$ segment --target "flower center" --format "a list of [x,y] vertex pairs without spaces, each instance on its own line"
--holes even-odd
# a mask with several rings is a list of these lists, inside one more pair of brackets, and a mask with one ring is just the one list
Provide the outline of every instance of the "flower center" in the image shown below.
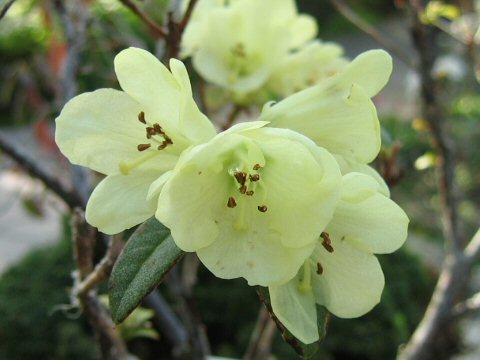
[[234,228],[239,231],[249,229],[245,219],[245,213],[247,206],[246,202],[252,199],[259,200],[257,194],[258,190],[262,189],[262,199],[258,203],[257,208],[260,213],[264,213],[268,211],[268,207],[265,203],[267,191],[264,184],[261,179],[260,171],[262,167],[257,163],[250,170],[245,165],[243,169],[235,168],[229,170],[229,174],[233,179],[236,189],[232,195],[228,198],[226,203],[227,207],[231,209],[239,207],[238,217],[234,224]]
[[[141,143],[137,145],[137,149],[140,153],[146,151],[146,155],[141,156],[130,162],[120,162],[119,167],[120,171],[123,175],[127,175],[134,169],[157,155],[159,151],[166,149],[168,146],[173,144],[172,139],[167,135],[162,127],[157,123],[149,124],[146,119],[145,114],[142,110],[138,115],[138,121],[146,125],[145,129],[146,131],[145,138],[151,142],[145,143]],[[147,151],[148,150],[155,150],[153,151]]]
[[259,62],[259,57],[252,53],[248,54],[243,43],[238,43],[230,49],[230,55],[229,62],[230,74],[228,80],[231,85],[238,81],[239,78],[250,75],[252,73]]

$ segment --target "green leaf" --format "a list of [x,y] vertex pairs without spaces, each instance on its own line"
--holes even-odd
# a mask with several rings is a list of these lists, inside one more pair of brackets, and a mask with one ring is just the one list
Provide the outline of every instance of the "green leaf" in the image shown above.
[[175,244],[168,229],[154,218],[150,218],[133,233],[119,257],[112,271],[109,283],[109,298],[111,315],[115,323],[121,323],[159,283],[172,267],[180,260],[184,253]]
[[304,344],[293,335],[288,330],[279,320],[275,315],[272,310],[268,288],[262,287],[257,287],[257,292],[261,301],[266,307],[277,327],[280,331],[283,338],[303,359],[310,359],[318,352],[320,343],[325,337],[327,333],[327,329],[330,315],[326,309],[322,306],[316,305],[317,315],[317,320],[320,339],[319,341],[311,344]]

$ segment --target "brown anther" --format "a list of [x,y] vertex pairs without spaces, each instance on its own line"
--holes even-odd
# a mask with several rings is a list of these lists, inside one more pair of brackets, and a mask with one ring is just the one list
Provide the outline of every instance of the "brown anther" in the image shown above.
[[157,148],[158,150],[162,150],[166,148],[168,144],[167,145],[166,141],[163,141]]
[[258,164],[256,164],[253,166],[253,170],[257,171],[261,168],[260,164],[256,163]]
[[253,175],[249,175],[249,178],[251,182],[255,182],[260,180],[260,176],[259,174],[255,174]]
[[235,199],[233,197],[229,197],[227,204],[227,207],[232,208],[236,207],[237,204],[236,203]]
[[242,185],[239,189],[239,190],[241,194],[245,194],[247,190],[247,187],[244,185]]
[[173,143],[173,141],[169,137],[165,135],[165,140],[164,142],[168,145],[174,144]]
[[156,134],[156,132],[154,128],[152,127],[146,127],[147,138],[150,134],[150,137]]
[[253,196],[254,195],[254,191],[252,190],[248,190],[250,191],[246,191],[246,195],[249,196]]
[[331,253],[334,252],[334,249],[331,244],[331,240],[328,233],[324,232],[322,232],[320,236],[323,240],[321,244],[327,251]]
[[259,211],[263,213],[267,211],[267,206],[265,205],[261,205],[263,206],[259,206],[257,207]]
[[317,268],[316,273],[320,275],[323,274],[323,270],[324,271],[322,266],[318,261],[317,264]]
[[240,185],[244,185],[246,181],[247,174],[244,172],[236,172],[235,171],[234,176],[236,180]]
[[144,124],[146,124],[145,115],[145,114],[142,110],[138,115],[138,120]]
[[137,146],[137,150],[139,151],[143,151],[151,147],[151,144],[140,144],[138,145]]
[[153,124],[153,128],[156,134],[162,134],[164,133],[161,127],[158,123],[154,123],[156,124]]

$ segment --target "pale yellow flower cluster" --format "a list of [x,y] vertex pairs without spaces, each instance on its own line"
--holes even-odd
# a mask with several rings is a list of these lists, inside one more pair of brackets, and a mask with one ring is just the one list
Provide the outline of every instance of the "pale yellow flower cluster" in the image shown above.
[[317,26],[314,18],[308,15],[298,14],[294,0],[238,0],[234,1],[222,0],[199,0],[193,13],[192,20],[187,27],[182,40],[182,57],[191,57],[195,70],[208,82],[229,92],[231,100],[244,105],[253,102],[265,102],[269,100],[277,100],[299,91],[333,75],[343,68],[349,62],[342,55],[344,50],[336,43],[322,42],[316,38]]
[[[153,216],[168,227],[177,246],[184,251],[196,252],[204,265],[218,277],[229,279],[243,277],[249,284],[268,287],[274,312],[283,324],[303,343],[315,342],[319,337],[316,322],[316,304],[322,305],[335,315],[348,318],[363,315],[379,302],[384,285],[384,276],[375,254],[390,253],[399,248],[406,239],[408,217],[390,198],[388,189],[378,173],[368,165],[380,151],[380,128],[372,98],[388,81],[392,67],[390,55],[380,50],[369,51],[359,56],[333,75],[276,103],[267,103],[257,121],[242,123],[218,134],[208,118],[199,111],[193,99],[189,78],[183,63],[172,58],[169,70],[150,53],[132,47],[119,53],[115,59],[115,70],[123,91],[103,89],[77,96],[66,105],[57,119],[56,142],[72,163],[85,166],[106,175],[93,192],[86,210],[87,220],[106,234],[114,234],[140,223]],[[238,20],[235,15],[225,14],[216,18],[219,27]],[[238,6],[251,0],[234,0],[229,6]],[[222,80],[222,73],[215,70],[209,75]],[[247,82],[259,80],[255,69]],[[290,29],[284,29],[293,33],[288,43],[300,37]],[[247,29],[255,23],[243,25]]]

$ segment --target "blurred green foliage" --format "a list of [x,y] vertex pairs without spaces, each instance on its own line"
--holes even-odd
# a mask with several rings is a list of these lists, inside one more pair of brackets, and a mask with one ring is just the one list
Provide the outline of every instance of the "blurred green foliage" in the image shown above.
[[[12,360],[35,359],[64,360],[93,359],[95,346],[92,336],[87,329],[83,318],[75,320],[67,319],[63,313],[51,311],[57,306],[68,303],[67,289],[71,286],[70,272],[73,266],[70,245],[66,239],[58,244],[34,251],[27,256],[20,263],[4,273],[0,281],[0,358]],[[321,345],[319,354],[313,359],[366,359],[377,360],[394,358],[399,345],[405,341],[419,320],[431,292],[433,282],[417,259],[403,250],[380,259],[385,273],[386,285],[381,302],[371,313],[358,319],[348,320],[331,317],[327,338]],[[195,289],[195,296],[199,312],[206,327],[214,354],[240,358],[245,351],[261,305],[254,288],[249,286],[242,280],[223,280],[215,277],[202,267],[199,274],[199,282]],[[130,350],[145,360],[171,359],[169,346],[161,332],[159,340],[139,339],[129,342]],[[272,354],[279,359],[296,358],[295,352],[276,333]]]
[[23,260],[3,274],[0,279],[0,359],[19,360],[33,359],[38,360],[88,360],[94,357],[95,343],[83,320],[68,319],[62,311],[55,311],[58,305],[69,304],[68,289],[72,284],[70,273],[73,269],[72,253],[69,241],[66,237],[62,242],[55,245],[32,251]]

